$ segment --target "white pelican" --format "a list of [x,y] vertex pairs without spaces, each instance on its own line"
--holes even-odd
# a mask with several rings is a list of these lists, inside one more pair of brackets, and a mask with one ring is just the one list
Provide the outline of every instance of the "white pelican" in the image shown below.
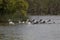
[[10,21],[9,24],[13,24],[14,26],[14,22]]
[[26,22],[27,24],[31,24],[31,23],[28,18]]
[[28,22],[28,24],[31,24],[31,22]]
[[14,22],[11,21],[11,19],[7,20],[9,21],[9,24],[13,24],[14,26]]
[[21,23],[21,21],[18,22]]
[[25,23],[30,24],[32,23],[28,21],[28,22]]
[[21,23],[26,23],[24,21]]

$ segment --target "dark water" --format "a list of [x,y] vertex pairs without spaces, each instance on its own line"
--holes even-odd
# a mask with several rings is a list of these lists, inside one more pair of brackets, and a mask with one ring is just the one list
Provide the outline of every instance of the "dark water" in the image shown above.
[[[13,26],[9,26],[3,27],[5,26],[0,26],[0,40],[60,40],[60,24],[18,24],[20,25]],[[45,16],[45,18],[46,18],[46,17]],[[55,17],[54,16],[54,18],[55,18]],[[59,19],[59,18],[58,17],[58,19]]]

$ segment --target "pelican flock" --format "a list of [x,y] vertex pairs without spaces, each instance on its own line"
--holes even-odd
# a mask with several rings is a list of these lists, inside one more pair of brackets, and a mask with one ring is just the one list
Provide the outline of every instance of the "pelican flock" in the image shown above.
[[[56,22],[52,22],[51,19],[47,20],[48,21],[41,19],[38,21],[35,19],[29,20],[31,19],[27,19],[26,23],[25,21],[24,21],[21,22],[19,19],[18,23],[20,24],[21,23],[25,24],[23,23],[30,24],[51,24]],[[7,20],[10,22],[8,23],[14,25],[15,24],[11,19]]]

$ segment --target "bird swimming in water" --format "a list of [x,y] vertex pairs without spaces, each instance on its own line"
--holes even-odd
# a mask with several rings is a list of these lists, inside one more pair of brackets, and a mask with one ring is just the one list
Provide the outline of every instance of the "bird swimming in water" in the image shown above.
[[9,24],[13,24],[14,26],[14,22],[10,21]]
[[14,25],[15,23],[10,20],[12,19],[7,20],[10,22],[8,23]]

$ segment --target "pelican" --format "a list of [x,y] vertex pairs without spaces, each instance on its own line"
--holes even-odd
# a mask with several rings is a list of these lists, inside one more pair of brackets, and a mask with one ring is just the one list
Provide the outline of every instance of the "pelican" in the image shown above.
[[31,24],[31,22],[28,22],[28,24]]
[[21,23],[21,21],[18,22]]
[[28,18],[26,22],[27,24],[31,24],[31,22]]
[[49,24],[56,23],[54,22],[50,19],[46,22]]
[[41,19],[38,21],[41,22],[43,20]]
[[50,22],[52,20],[50,19],[46,22]]
[[14,22],[11,21],[11,19],[7,20],[9,21],[9,24],[13,24],[14,26]]
[[32,23],[28,21],[28,22],[25,23],[30,24]]
[[21,23],[26,23],[24,21]]
[[10,21],[9,24],[13,24],[14,26],[14,22]]
[[34,24],[38,24],[39,22],[38,21],[34,19],[35,20],[31,22]]
[[46,23],[45,22],[45,20],[41,19],[39,20],[40,24]]

